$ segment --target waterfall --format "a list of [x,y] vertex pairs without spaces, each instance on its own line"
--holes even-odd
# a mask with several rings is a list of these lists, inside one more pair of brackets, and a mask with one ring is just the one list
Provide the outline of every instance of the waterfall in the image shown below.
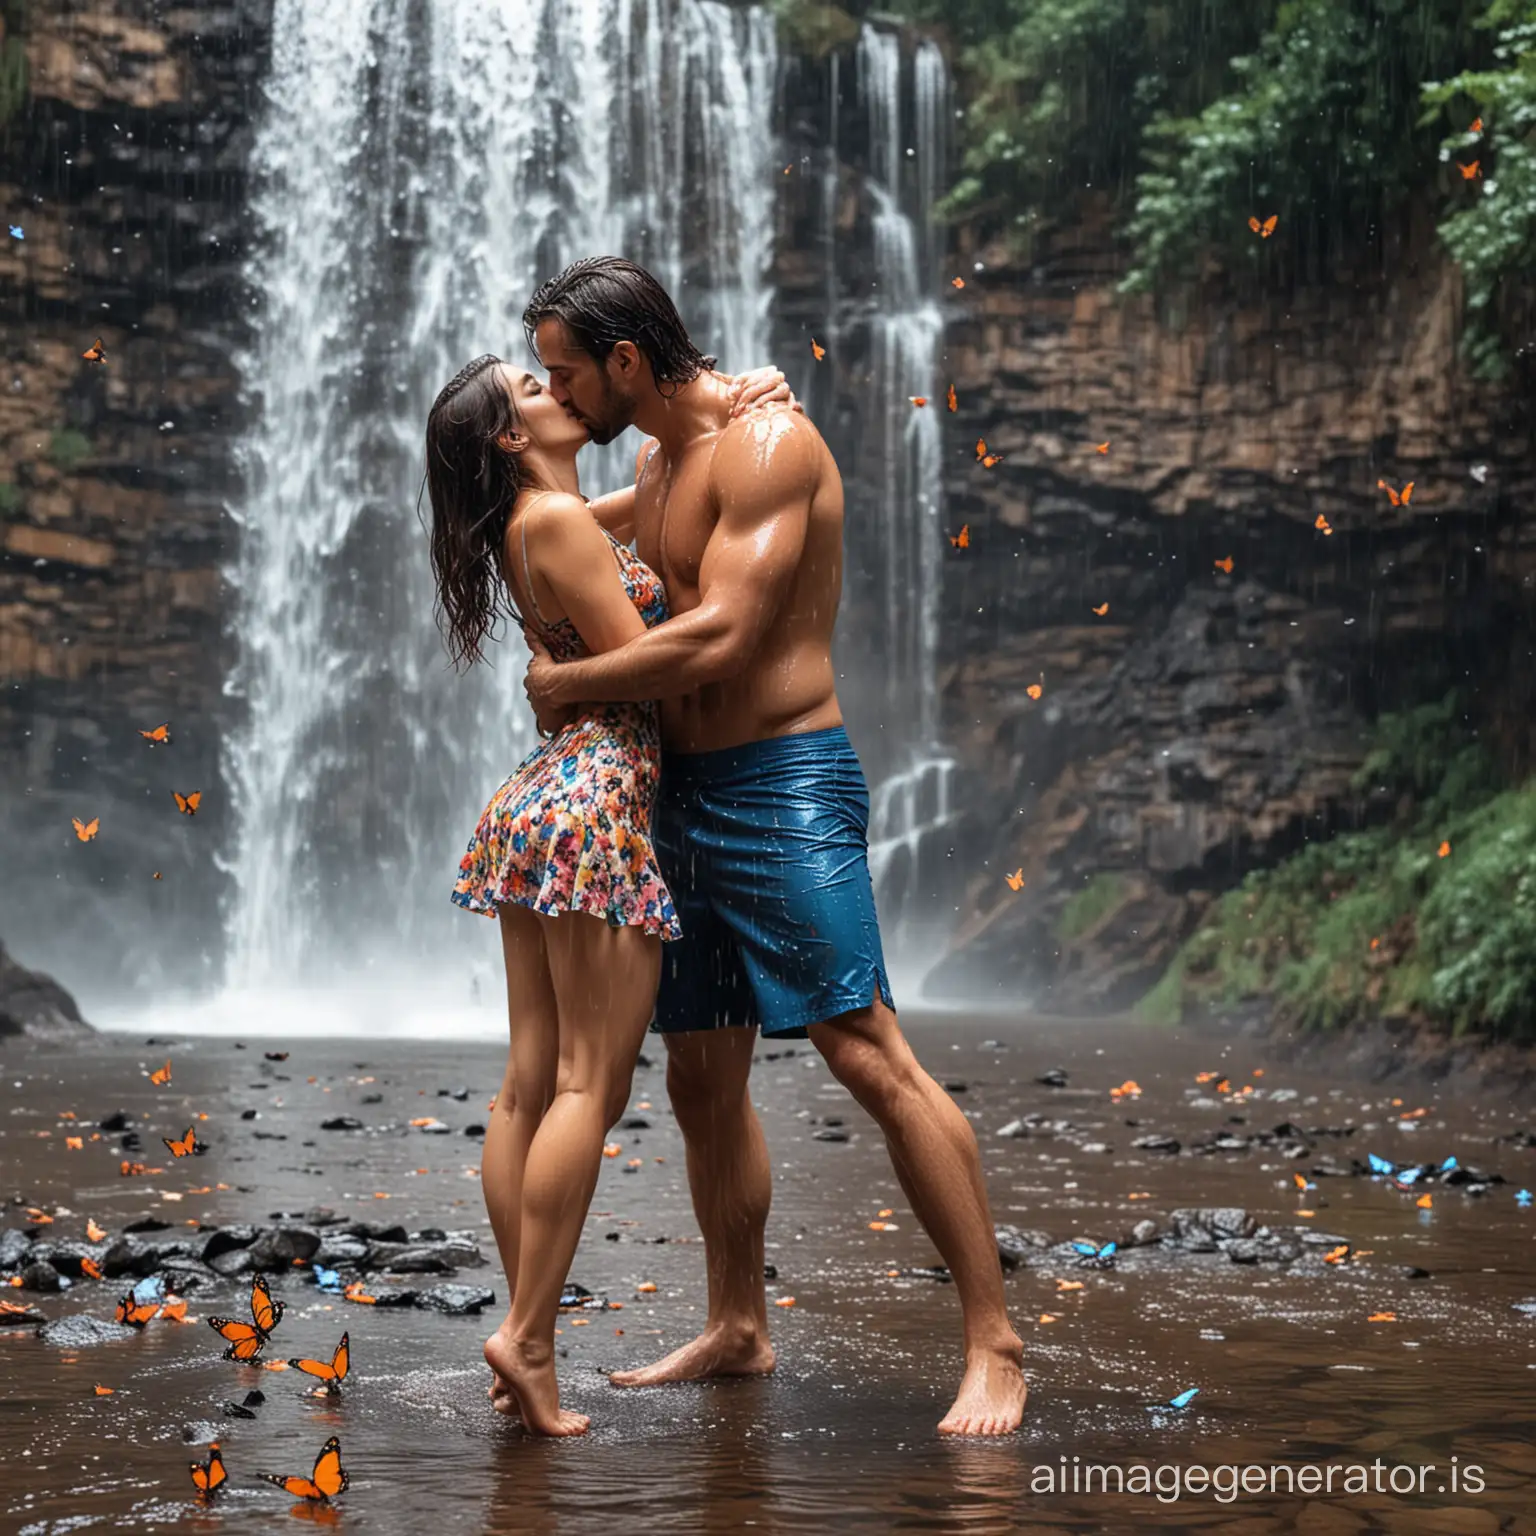
[[[949,926],[943,894],[950,883],[945,865],[957,811],[953,789],[955,764],[940,742],[936,664],[944,543],[941,444],[946,385],[939,372],[943,327],[940,236],[930,215],[946,177],[950,86],[943,54],[932,41],[920,41],[907,62],[899,35],[865,25],[857,49],[858,95],[867,120],[876,292],[869,318],[871,368],[867,428],[878,445],[875,466],[884,632],[880,638],[892,770],[873,792],[870,823],[871,867],[889,953],[921,958],[908,966],[907,989],[917,985]],[[926,397],[927,407],[913,407],[912,397]]]
[[[652,269],[674,295],[696,338],[729,369],[766,361],[773,236],[775,33],[766,11],[688,0],[276,0],[272,69],[254,151],[256,248],[247,273],[257,312],[242,366],[253,422],[240,453],[245,479],[239,552],[230,570],[238,658],[226,685],[246,722],[224,751],[236,831],[222,866],[229,876],[227,1002],[266,1008],[331,985],[348,989],[360,1018],[399,1017],[410,988],[431,981],[415,1024],[430,1027],[500,969],[494,926],[449,904],[458,861],[480,809],[533,739],[521,690],[523,647],[514,629],[490,668],[455,675],[431,620],[433,594],[425,532],[416,509],[427,410],[438,389],[469,357],[487,351],[522,360],[521,308],[539,282],[579,255],[624,253]],[[583,488],[608,489],[633,472],[633,433],[615,445],[582,453]]]

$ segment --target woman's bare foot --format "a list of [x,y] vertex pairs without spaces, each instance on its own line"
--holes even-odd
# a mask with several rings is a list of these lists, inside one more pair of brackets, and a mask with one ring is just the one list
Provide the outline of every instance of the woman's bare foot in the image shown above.
[[587,1416],[560,1408],[552,1343],[516,1339],[504,1323],[484,1346],[485,1357],[500,1380],[507,1384],[507,1397],[499,1398],[493,1395],[493,1404],[500,1411],[509,1413],[514,1406],[519,1409],[525,1427],[533,1433],[555,1436],[567,1436],[585,1433],[590,1422]]
[[775,1354],[768,1340],[754,1328],[742,1329],[718,1326],[707,1328],[700,1336],[650,1366],[611,1374],[609,1379],[615,1386],[638,1387],[705,1379],[713,1377],[733,1377],[770,1374],[775,1366]]
[[996,1436],[1010,1433],[1019,1428],[1027,1395],[1027,1388],[1022,1367],[1022,1341],[1015,1340],[1013,1345],[998,1349],[974,1350],[968,1353],[966,1371],[954,1404],[938,1427],[940,1435]]

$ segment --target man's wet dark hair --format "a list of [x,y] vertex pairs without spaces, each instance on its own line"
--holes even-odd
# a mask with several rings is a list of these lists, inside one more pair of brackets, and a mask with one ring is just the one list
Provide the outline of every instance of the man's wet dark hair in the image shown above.
[[652,274],[625,258],[607,256],[581,259],[541,286],[526,307],[523,318],[529,348],[538,357],[535,334],[538,324],[548,318],[562,321],[576,344],[602,365],[620,341],[632,341],[649,362],[656,384],[664,396],[716,366],[716,358],[703,355],[694,345],[670,296]]

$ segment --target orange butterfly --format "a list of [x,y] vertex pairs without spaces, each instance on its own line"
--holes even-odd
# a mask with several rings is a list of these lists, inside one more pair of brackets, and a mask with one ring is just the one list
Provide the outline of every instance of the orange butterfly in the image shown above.
[[102,340],[99,336],[90,348],[81,354],[84,360],[96,364],[105,364],[106,356]]
[[1416,1199],[1415,1203],[1417,1207],[1424,1209],[1432,1209],[1432,1194],[1427,1192]]
[[953,384],[948,387],[947,396],[947,403],[949,411],[955,412],[958,406],[956,390]]
[[115,1321],[136,1328],[142,1328],[158,1314],[159,1302],[138,1303],[131,1292],[118,1299],[115,1312]]
[[179,810],[188,815],[195,815],[200,804],[201,792],[197,791],[185,796],[178,792],[172,791]]
[[343,1294],[347,1300],[365,1304],[376,1304],[376,1298],[364,1290],[364,1284],[360,1279],[349,1283],[344,1287]]
[[1043,695],[1043,687],[1042,683],[1027,685],[1025,692],[1031,700],[1037,700]]
[[349,1334],[344,1332],[330,1362],[295,1358],[288,1361],[290,1367],[318,1378],[325,1384],[328,1391],[337,1392],[349,1369]]
[[222,1461],[219,1443],[214,1441],[209,1448],[210,1455],[207,1463],[191,1462],[189,1466],[192,1482],[201,1495],[211,1495],[226,1481],[228,1475]]
[[1438,857],[1443,858],[1450,856],[1452,849],[1449,841],[1442,841],[1438,850]]
[[1316,529],[1327,536],[1331,536],[1333,531],[1324,514],[1319,514],[1316,519],[1314,525]]
[[1406,483],[1400,493],[1392,488],[1385,480],[1378,479],[1378,488],[1386,491],[1393,506],[1404,506],[1409,505],[1416,482],[1411,481]]
[[976,444],[976,459],[989,469],[1002,460],[1005,455],[989,452],[985,439],[979,438]]
[[927,397],[919,396],[909,397],[910,402],[913,406],[918,408],[925,407],[928,403]]
[[140,730],[141,737],[153,743],[169,744],[171,739],[169,735],[169,726],[168,722],[160,725],[150,731]]
[[253,1278],[251,1300],[252,1322],[212,1317],[208,1318],[208,1324],[230,1344],[223,1354],[223,1358],[243,1362],[254,1361],[285,1313],[285,1303],[273,1300],[264,1277],[259,1275]]
[[966,285],[964,279],[957,276],[951,280],[951,286],[957,289],[963,289]]
[[1458,168],[1461,172],[1463,179],[1469,181],[1481,175],[1480,160],[1474,160],[1473,162],[1465,163],[1457,162]]
[[82,1273],[93,1279],[103,1279],[101,1270],[95,1260],[87,1256],[81,1259],[81,1265]]
[[1227,574],[1231,574],[1233,567],[1233,558],[1229,556],[1222,559],[1214,560],[1214,567],[1221,570]]
[[964,524],[958,534],[949,536],[952,546],[960,549],[970,548],[970,540],[968,524]]
[[1108,441],[1096,446],[1096,451],[1102,455],[1107,455],[1110,447],[1110,442]]
[[153,879],[158,880],[162,880],[162,874],[158,871],[154,871],[152,877]]
[[325,1503],[346,1490],[349,1484],[348,1473],[341,1467],[339,1438],[333,1435],[324,1445],[316,1459],[310,1478],[259,1473],[263,1479],[282,1488],[294,1497]]
[[99,1396],[112,1395],[116,1390],[100,1384],[96,1384],[94,1389],[95,1395]]
[[164,1067],[150,1074],[150,1080],[156,1085],[163,1085],[169,1082],[171,1078],[171,1063],[168,1058]]
[[164,1169],[157,1167],[150,1167],[142,1162],[124,1160],[120,1161],[120,1176],[139,1176],[162,1173]]
[[820,345],[812,337],[811,346],[814,359],[819,362],[826,356],[826,349]]
[[205,1148],[195,1140],[195,1127],[189,1127],[182,1139],[162,1138],[163,1143],[172,1151],[174,1156],[178,1158],[202,1152]]
[[182,1321],[186,1319],[187,1303],[185,1299],[168,1295],[166,1301],[161,1305],[158,1316],[162,1319]]
[[1106,602],[1092,608],[1092,612],[1096,615],[1101,617],[1106,615],[1109,610],[1109,604]]
[[108,1234],[92,1218],[88,1220],[86,1231],[89,1241],[96,1243],[102,1241]]
[[1250,229],[1264,239],[1269,238],[1275,231],[1278,221],[1278,215],[1273,215],[1262,222],[1256,217],[1250,216],[1248,221]]
[[1005,879],[1011,890],[1018,891],[1025,883],[1021,866],[1021,868],[1011,874],[1005,874]]
[[1480,116],[1476,118],[1467,131],[1473,134],[1480,134],[1483,130],[1483,121]]
[[72,818],[72,824],[78,839],[83,842],[91,841],[97,834],[99,829],[99,818],[94,818],[88,823],[83,823],[79,818]]

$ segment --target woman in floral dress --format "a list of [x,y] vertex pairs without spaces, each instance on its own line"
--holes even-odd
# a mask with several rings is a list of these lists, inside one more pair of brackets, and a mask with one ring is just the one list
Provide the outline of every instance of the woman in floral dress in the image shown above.
[[[626,1110],[633,1068],[652,1011],[663,942],[681,935],[676,913],[653,851],[649,828],[661,761],[656,705],[625,703],[586,707],[529,755],[492,795],[461,858],[451,900],[471,911],[499,917],[507,979],[511,1050],[483,1146],[482,1185],[511,1295],[507,1318],[487,1343],[494,1404],[543,1434],[581,1434],[588,1420],[559,1406],[551,1328],[529,1327],[531,1315],[549,1315],[564,1283],[597,1178],[606,1131]],[[620,541],[632,535],[634,487],[589,504],[579,495],[576,455],[589,436],[535,375],[486,354],[467,365],[440,393],[429,415],[426,438],[438,620],[456,664],[473,665],[503,613],[560,660],[616,648],[668,616],[663,583]],[[736,381],[737,409],[790,396],[781,374],[770,368]],[[525,1220],[558,1237],[526,1252],[519,1241]],[[497,1367],[515,1356],[515,1382]]]

